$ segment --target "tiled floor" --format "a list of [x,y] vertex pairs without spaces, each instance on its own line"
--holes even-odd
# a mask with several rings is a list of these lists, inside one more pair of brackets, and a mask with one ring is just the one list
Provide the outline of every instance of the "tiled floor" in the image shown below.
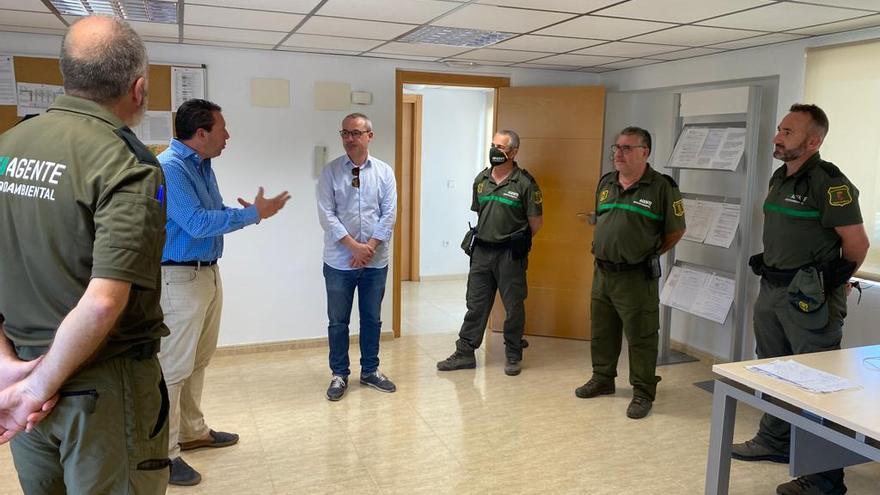
[[[220,494],[586,494],[702,494],[712,396],[691,384],[712,377],[708,365],[699,362],[660,367],[662,379],[653,413],[643,421],[628,420],[624,414],[631,395],[623,366],[616,395],[587,400],[574,398],[573,389],[584,381],[589,371],[589,343],[532,337],[520,377],[506,377],[503,372],[503,346],[499,335],[492,335],[488,352],[478,353],[478,369],[439,374],[433,364],[451,353],[459,321],[444,329],[429,321],[418,328],[436,329],[435,333],[413,334],[382,343],[382,369],[399,385],[396,394],[385,394],[354,384],[341,402],[330,403],[323,397],[328,381],[326,349],[307,349],[216,358],[209,369],[204,404],[212,427],[241,433],[241,444],[230,448],[187,453],[184,458],[203,473],[204,481],[197,487],[169,489],[173,495]],[[730,493],[744,495],[773,494],[775,485],[788,479],[786,465],[733,462]],[[870,464],[846,470],[850,495],[880,494],[880,466]],[[0,448],[0,494],[19,494],[7,446]],[[751,437],[759,415],[746,406],[739,406],[736,439]]]

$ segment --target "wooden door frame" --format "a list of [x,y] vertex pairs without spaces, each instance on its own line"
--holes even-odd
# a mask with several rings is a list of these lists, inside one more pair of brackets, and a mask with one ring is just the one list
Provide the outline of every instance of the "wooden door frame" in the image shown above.
[[[402,103],[413,103],[412,151],[411,170],[410,169],[412,190],[410,196],[412,204],[411,215],[410,264],[410,280],[420,281],[419,265],[420,261],[420,248],[419,235],[414,235],[420,231],[420,197],[421,175],[421,150],[422,128],[422,95],[416,94],[403,94]],[[401,160],[398,164],[403,162],[401,150]],[[398,212],[402,211],[399,206]]]
[[[505,77],[411,71],[398,69],[396,73],[395,94],[395,164],[394,171],[397,184],[402,184],[402,153],[403,89],[404,84],[425,84],[447,86],[456,86],[490,88],[495,89],[495,104],[497,109],[498,88],[510,86],[510,77]],[[392,290],[392,309],[393,313],[392,326],[394,337],[400,337],[402,324],[401,317],[401,284],[400,267],[401,247],[400,236],[401,228],[399,218],[395,223],[393,234],[392,269],[393,273]],[[400,195],[398,195],[398,212],[401,205]]]

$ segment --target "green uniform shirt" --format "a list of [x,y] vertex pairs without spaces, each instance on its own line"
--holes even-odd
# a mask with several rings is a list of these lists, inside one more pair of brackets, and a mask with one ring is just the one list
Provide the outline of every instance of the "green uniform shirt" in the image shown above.
[[526,170],[519,168],[514,162],[514,168],[506,179],[497,185],[491,175],[491,166],[478,174],[473,185],[472,210],[478,213],[477,238],[485,242],[500,243],[507,242],[512,234],[524,231],[528,226],[528,216],[541,216],[543,199],[539,186],[532,176]]
[[601,178],[596,192],[597,217],[593,245],[593,252],[596,258],[607,262],[634,264],[643,262],[650,256],[657,253],[662,243],[664,235],[685,229],[684,207],[678,187],[671,177],[660,174],[648,166],[640,180],[625,191],[619,183],[619,172],[611,172]]
[[118,118],[100,105],[84,99],[60,95],[47,113],[22,123],[0,136],[0,311],[6,315],[6,335],[18,346],[49,346],[62,319],[76,306],[92,277],[132,282],[132,288],[128,304],[95,360],[114,356],[137,344],[153,341],[167,334],[160,307],[160,262],[164,239],[165,214],[163,175],[156,159]]
[[768,195],[762,207],[765,215],[763,236],[764,250],[764,263],[773,268],[785,270],[800,268],[805,265],[830,261],[840,257],[841,239],[833,228],[863,223],[858,202],[858,191],[836,166],[821,159],[818,151],[801,166],[795,174],[787,177],[785,164],[776,170],[770,179]]

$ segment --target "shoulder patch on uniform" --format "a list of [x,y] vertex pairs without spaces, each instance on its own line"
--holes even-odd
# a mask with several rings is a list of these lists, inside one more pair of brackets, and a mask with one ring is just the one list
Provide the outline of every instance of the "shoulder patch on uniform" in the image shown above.
[[673,203],[673,209],[675,216],[680,217],[684,215],[684,209],[683,200],[680,199],[674,202]]
[[133,153],[140,163],[148,164],[156,166],[160,166],[159,162],[155,155],[140,141],[130,128],[125,126],[120,128],[114,129],[114,133],[121,139],[123,140],[132,153]]
[[839,178],[845,176],[842,172],[837,166],[832,163],[824,161],[820,161],[819,164],[820,168],[828,174],[832,178]]
[[837,207],[840,207],[848,205],[853,202],[853,198],[849,186],[845,184],[838,186],[833,186],[828,188],[829,205]]
[[484,188],[484,183],[485,182],[481,181],[476,185],[476,192],[479,194],[481,194]]
[[608,197],[609,192],[608,189],[604,189],[600,192],[599,197],[599,202],[604,202]]
[[678,185],[674,179],[670,176],[666,174],[661,174],[664,179],[674,188],[678,188]]
[[533,200],[535,204],[542,204],[543,200],[543,196],[541,191],[540,190],[536,190],[533,196]]

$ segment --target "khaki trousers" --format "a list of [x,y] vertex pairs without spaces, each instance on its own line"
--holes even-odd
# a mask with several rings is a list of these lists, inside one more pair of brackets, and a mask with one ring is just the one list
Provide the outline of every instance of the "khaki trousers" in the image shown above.
[[162,339],[159,356],[168,389],[170,406],[169,417],[169,459],[180,457],[179,443],[191,441],[205,437],[209,430],[200,407],[206,369],[216,349],[222,308],[222,284],[217,264],[208,267],[162,266],[162,289],[161,304],[166,324],[172,333]]

